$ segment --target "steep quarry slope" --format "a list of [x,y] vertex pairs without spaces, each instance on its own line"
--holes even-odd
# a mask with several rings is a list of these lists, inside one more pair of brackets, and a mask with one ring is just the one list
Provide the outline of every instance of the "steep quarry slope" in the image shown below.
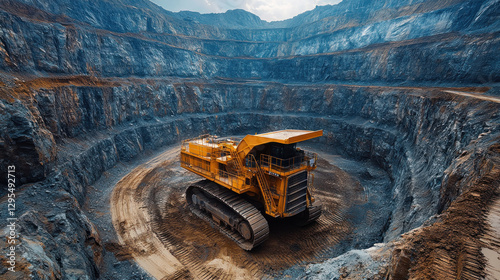
[[[200,15],[196,13],[170,13],[147,1],[51,1],[0,1],[0,170],[15,164],[17,181],[16,206],[19,227],[18,272],[7,276],[22,279],[30,275],[41,278],[110,277],[102,271],[105,249],[94,224],[83,211],[88,186],[121,161],[130,161],[143,153],[206,132],[222,135],[252,133],[286,128],[324,129],[324,135],[317,144],[327,151],[358,161],[369,161],[383,168],[390,178],[391,214],[376,242],[386,242],[395,248],[391,263],[383,263],[387,276],[397,279],[425,277],[439,272],[442,276],[467,279],[485,275],[490,262],[484,250],[499,252],[498,240],[491,237],[486,216],[498,197],[499,172],[500,100],[497,96],[499,76],[499,1],[376,1],[346,0],[338,5],[321,7],[283,22],[267,23],[243,11],[231,11],[221,15]],[[313,269],[327,278],[338,274],[320,266]],[[7,189],[2,187],[1,209],[7,209]],[[7,247],[2,246],[1,263],[6,264]],[[374,242],[359,244],[359,250],[371,246]],[[6,221],[7,211],[0,211],[0,219]],[[8,274],[4,264],[1,274]]]
[[[371,10],[370,4],[358,3],[368,12],[358,13],[366,17],[348,17],[341,8],[319,9],[320,19],[313,23],[299,19],[289,22],[292,27],[261,29],[227,29],[223,27],[198,24],[193,21],[182,20],[150,4],[140,2],[136,4],[108,1],[78,1],[69,3],[25,1],[41,10],[19,3],[6,1],[3,6],[9,13],[3,12],[2,23],[3,29],[1,67],[20,72],[33,73],[42,72],[58,74],[88,74],[97,73],[104,76],[158,76],[255,78],[306,81],[393,81],[481,83],[498,80],[498,57],[495,52],[498,48],[498,3],[494,1],[440,1],[439,5],[425,2],[408,5],[396,5],[389,3],[382,8],[377,5]],[[228,18],[239,17],[234,13],[227,13]],[[357,15],[359,8],[351,11]]]

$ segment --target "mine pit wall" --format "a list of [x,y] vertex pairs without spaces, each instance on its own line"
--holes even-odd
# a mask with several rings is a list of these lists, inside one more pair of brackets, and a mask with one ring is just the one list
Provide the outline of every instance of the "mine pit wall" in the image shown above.
[[[148,82],[107,87],[67,86],[45,89],[32,89],[29,98],[14,102],[2,101],[2,118],[17,123],[13,132],[12,125],[1,129],[9,134],[3,136],[4,143],[9,143],[18,138],[37,148],[39,162],[23,162],[23,158],[36,158],[31,149],[15,150],[19,157],[9,160],[21,170],[33,170],[33,174],[44,174],[45,179],[20,172],[17,176],[28,178],[36,185],[24,185],[25,193],[37,185],[42,197],[48,196],[40,190],[46,189],[60,197],[74,198],[73,202],[58,206],[61,212],[74,212],[79,219],[69,220],[73,230],[65,233],[82,242],[72,247],[80,246],[95,253],[77,256],[84,258],[88,275],[98,276],[99,255],[102,249],[97,233],[88,229],[91,224],[80,209],[85,200],[86,187],[96,181],[104,171],[115,165],[119,161],[132,159],[147,149],[154,149],[208,132],[220,135],[242,134],[288,128],[311,129],[324,129],[324,136],[318,141],[333,151],[358,160],[371,160],[386,170],[393,182],[392,188],[393,210],[388,227],[380,231],[380,241],[391,241],[402,233],[419,226],[431,216],[443,210],[462,190],[448,192],[452,197],[440,197],[441,184],[447,185],[446,169],[457,161],[464,151],[488,145],[491,140],[498,139],[499,107],[497,103],[449,94],[432,89],[321,85],[288,85],[258,82],[239,83],[219,82],[210,83],[146,81]],[[47,222],[41,224],[35,232],[24,229],[25,237],[40,240],[55,238],[40,232],[54,227],[56,215],[46,210],[44,199],[40,198],[38,203],[29,202],[24,210],[25,216],[38,215]],[[59,262],[59,274],[71,273],[72,265]],[[53,249],[46,247],[47,260],[54,260],[50,253]],[[56,252],[62,252],[59,243],[55,242]],[[4,145],[1,149],[9,152],[12,147]],[[47,170],[47,166],[56,167],[54,172]],[[41,154],[55,155],[42,158]],[[22,135],[15,130],[23,128]],[[7,162],[2,162],[3,169]]]
[[[335,31],[316,34],[309,25],[302,26],[302,36],[309,34],[302,40],[292,42],[278,35],[277,42],[247,41],[249,34],[262,31],[270,36],[281,29],[255,30],[239,30],[243,35],[228,33],[219,41],[209,26],[192,26],[211,39],[187,38],[179,35],[151,33],[134,33],[132,26],[118,28],[119,32],[110,27],[93,28],[77,22],[58,23],[49,18],[37,19],[34,12],[27,15],[5,12],[0,2],[0,69],[12,73],[68,75],[93,74],[109,77],[160,77],[164,76],[212,78],[216,77],[313,82],[340,81],[377,83],[409,81],[423,83],[438,81],[442,83],[494,83],[500,81],[499,70],[500,60],[496,51],[500,46],[499,33],[486,22],[481,22],[480,4],[473,0],[463,6],[457,5],[445,10],[421,14],[409,22],[408,16]],[[462,15],[463,11],[478,11],[476,26],[470,18]],[[122,19],[128,18],[129,24],[139,20],[126,13]],[[400,32],[388,33],[388,30],[405,30]]]

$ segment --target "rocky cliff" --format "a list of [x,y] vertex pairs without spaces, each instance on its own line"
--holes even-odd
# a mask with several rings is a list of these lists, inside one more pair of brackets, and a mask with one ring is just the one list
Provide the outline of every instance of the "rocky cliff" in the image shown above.
[[[390,176],[391,213],[375,242],[390,242],[398,239],[401,234],[421,226],[433,216],[444,213],[465,193],[487,177],[498,184],[498,150],[495,145],[500,139],[500,104],[497,87],[499,79],[499,1],[378,1],[346,0],[338,5],[321,7],[283,22],[267,23],[243,11],[232,11],[218,15],[168,12],[147,1],[9,1],[0,2],[0,170],[15,164],[18,181],[16,214],[19,219],[20,250],[22,269],[14,276],[21,280],[28,275],[42,279],[58,278],[75,279],[83,276],[94,280],[101,274],[103,246],[98,231],[82,210],[88,189],[103,173],[121,161],[128,161],[143,153],[206,132],[224,135],[249,133],[288,128],[325,129],[318,144],[331,151],[361,161],[371,161],[384,169]],[[389,275],[407,275],[416,269],[404,263],[407,258],[419,259],[414,247],[397,249]],[[2,208],[7,207],[7,188],[2,188]],[[0,218],[5,221],[8,213],[0,212]]]
[[[252,78],[306,81],[358,81],[483,83],[498,81],[498,57],[495,51],[499,46],[497,13],[499,8],[497,1],[445,1],[438,5],[425,2],[405,5],[371,6],[365,3],[366,7],[349,10],[353,7],[342,5],[317,10],[319,20],[312,22],[299,16],[279,28],[259,28],[251,21],[246,29],[231,29],[222,23],[212,26],[190,20],[191,14],[171,14],[147,2],[139,2],[131,6],[124,2],[100,1],[62,3],[37,1],[22,3],[4,1],[2,15],[2,49],[0,62],[2,69],[24,73],[81,74],[97,74],[105,76],[160,76]],[[244,12],[225,13],[216,23],[230,21]],[[199,15],[203,23],[207,17]],[[106,10],[111,16],[104,16]],[[351,18],[350,13],[358,15]]]

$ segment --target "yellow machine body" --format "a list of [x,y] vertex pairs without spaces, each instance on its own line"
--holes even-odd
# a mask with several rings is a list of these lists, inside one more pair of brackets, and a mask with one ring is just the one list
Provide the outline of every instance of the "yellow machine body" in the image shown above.
[[322,136],[323,131],[289,130],[282,130],[273,132],[246,136],[240,141],[234,139],[222,138],[207,135],[192,139],[183,141],[181,152],[181,166],[186,169],[237,193],[246,195],[251,199],[261,202],[265,207],[265,213],[273,217],[289,217],[300,213],[310,206],[315,200],[312,193],[313,187],[313,178],[310,171],[316,168],[317,154],[308,153],[295,147],[296,143]]

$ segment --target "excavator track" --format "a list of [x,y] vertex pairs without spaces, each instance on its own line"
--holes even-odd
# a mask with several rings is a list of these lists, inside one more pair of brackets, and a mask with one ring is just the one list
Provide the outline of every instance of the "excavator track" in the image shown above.
[[[267,221],[258,209],[239,195],[209,180],[202,180],[188,187],[186,191],[186,199],[192,212],[199,217],[207,221],[221,232],[234,241],[245,250],[251,250],[265,241],[269,235],[269,227]],[[197,195],[209,201],[217,200],[214,204],[222,205],[223,210],[217,209],[231,217],[231,221],[238,220],[239,230],[224,223],[219,220],[213,212],[201,210],[197,201],[193,201],[193,197],[197,200]]]

